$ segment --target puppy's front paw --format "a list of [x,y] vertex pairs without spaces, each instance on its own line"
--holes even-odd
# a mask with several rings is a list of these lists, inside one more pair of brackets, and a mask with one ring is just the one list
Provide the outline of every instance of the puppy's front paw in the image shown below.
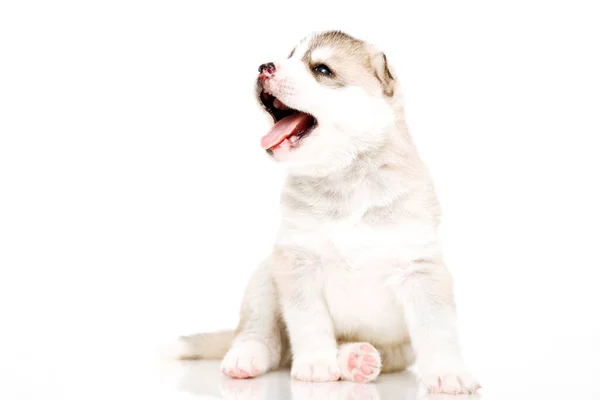
[[292,378],[299,381],[312,382],[320,382],[335,381],[339,380],[341,376],[341,372],[335,357],[325,358],[316,356],[314,357],[304,357],[294,360],[291,372]]
[[221,371],[226,375],[232,378],[238,378],[242,379],[255,377],[264,373],[269,369],[269,355],[268,348],[262,343],[255,341],[249,341],[237,344],[228,351],[221,364]]
[[470,374],[462,370],[454,370],[446,369],[448,370],[424,371],[421,374],[421,381],[430,393],[463,394],[475,394],[481,386],[479,384]]

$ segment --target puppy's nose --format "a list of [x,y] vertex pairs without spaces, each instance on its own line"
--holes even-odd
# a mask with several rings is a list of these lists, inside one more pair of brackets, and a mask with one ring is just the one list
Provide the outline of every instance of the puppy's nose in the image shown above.
[[273,74],[276,70],[274,63],[270,62],[260,65],[260,66],[258,70],[262,74],[266,73],[267,74]]

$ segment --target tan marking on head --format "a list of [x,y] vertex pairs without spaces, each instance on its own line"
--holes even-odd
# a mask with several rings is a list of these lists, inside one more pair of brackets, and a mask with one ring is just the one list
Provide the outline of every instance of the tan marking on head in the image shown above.
[[294,57],[299,58],[303,57],[304,53],[307,51],[310,39],[310,37],[309,37],[302,39],[294,48],[290,53],[288,58],[290,58]]
[[[326,31],[315,35],[303,41],[302,50],[306,49],[303,55],[297,54],[307,66],[318,82],[333,88],[351,85],[361,86],[369,92],[382,91],[387,96],[393,97],[394,79],[389,70],[386,57],[383,53],[377,51],[369,44],[353,37],[341,31]],[[313,69],[323,63],[334,73],[330,76],[326,76],[316,73]]]

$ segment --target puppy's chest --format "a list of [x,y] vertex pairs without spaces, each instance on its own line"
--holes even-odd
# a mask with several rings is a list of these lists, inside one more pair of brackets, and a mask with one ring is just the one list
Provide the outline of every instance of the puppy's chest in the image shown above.
[[[327,245],[324,251],[330,250],[328,256],[339,259],[339,262],[348,263],[352,269],[359,269],[366,263],[370,263],[374,262],[383,263],[392,256],[385,245],[384,240],[381,240],[385,233],[374,228],[359,221],[347,220],[341,221],[331,221],[323,223],[318,229],[318,235]],[[375,239],[379,237],[380,240]]]
[[312,235],[320,242],[320,253],[344,265],[351,270],[371,269],[375,268],[382,269],[395,268],[397,264],[403,260],[412,258],[412,248],[411,241],[406,239],[414,236],[412,227],[396,223],[383,226],[370,223],[361,217],[356,217],[333,221],[322,221],[319,225],[315,225]]
[[402,201],[393,193],[374,192],[367,190],[356,190],[352,195],[338,200],[316,195],[305,197],[289,195],[284,203],[283,222],[278,241],[305,247],[313,252],[334,260],[338,264],[346,264],[353,269],[385,265],[392,266],[399,260],[412,258],[414,244],[419,245],[423,242],[414,243],[415,233],[420,230],[420,223],[416,224],[405,215]]
[[376,259],[388,257],[390,252],[387,245],[397,233],[403,229],[396,222],[388,220],[386,225],[370,220],[368,216],[374,213],[373,210],[378,210],[384,207],[374,205],[375,201],[367,195],[357,196],[339,207],[339,213],[336,217],[320,218],[314,216],[308,218],[307,232],[326,243],[331,249],[341,257],[354,263],[358,263],[360,259]]

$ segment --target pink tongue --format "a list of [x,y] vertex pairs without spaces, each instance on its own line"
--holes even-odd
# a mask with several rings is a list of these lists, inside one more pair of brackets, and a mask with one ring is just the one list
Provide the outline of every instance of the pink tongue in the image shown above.
[[312,123],[312,117],[308,114],[297,112],[278,121],[273,127],[261,140],[261,146],[266,150],[274,147],[282,143],[286,139],[295,134],[298,134],[304,131],[310,127]]

